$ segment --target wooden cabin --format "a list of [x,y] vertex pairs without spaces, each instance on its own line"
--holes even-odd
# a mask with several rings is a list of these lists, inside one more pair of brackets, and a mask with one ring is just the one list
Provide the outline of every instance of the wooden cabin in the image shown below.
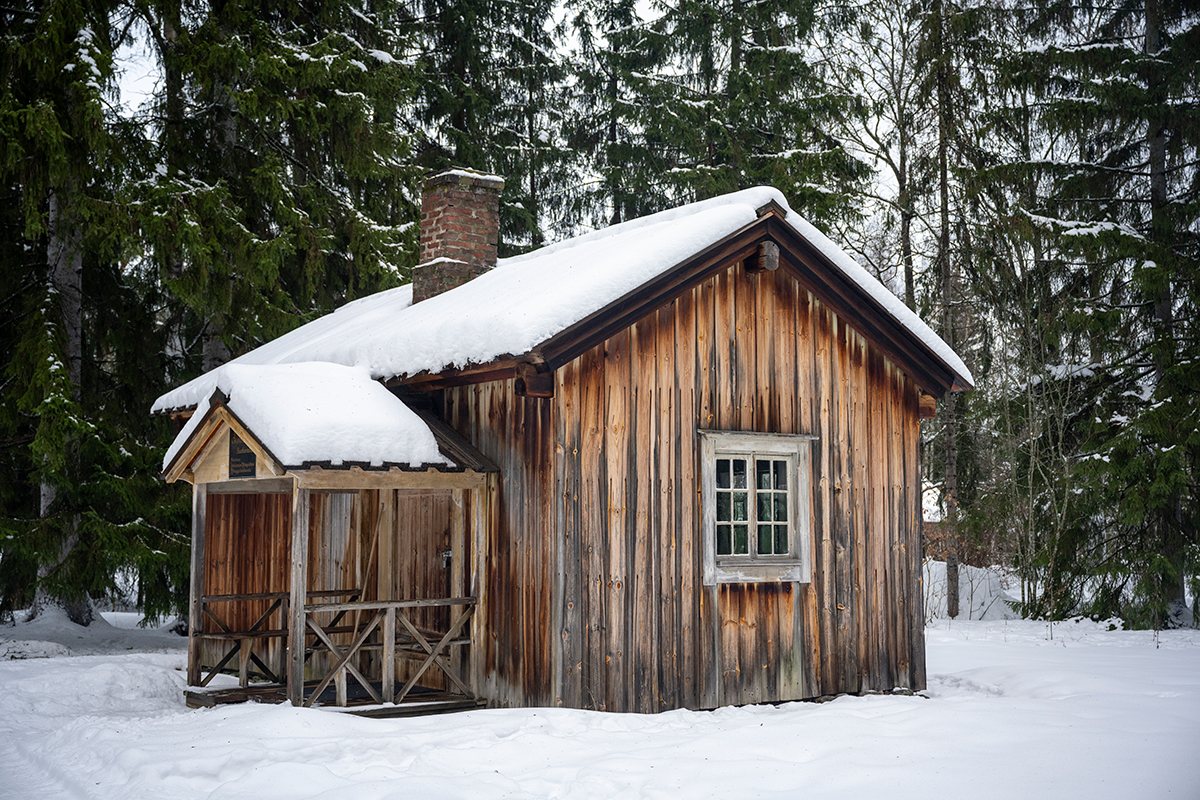
[[[427,180],[415,283],[352,303],[158,399],[155,411],[191,417],[168,456],[167,479],[192,481],[195,496],[189,684],[197,688],[217,671],[237,671],[244,695],[274,691],[298,703],[407,702],[567,707],[641,712],[780,701],[926,685],[921,579],[919,423],[946,392],[969,389],[973,380],[961,360],[894,296],[767,188],[747,190],[612,227],[512,259],[494,259],[499,178],[453,169]],[[369,414],[349,395],[316,417],[276,426],[270,407],[286,390],[271,369],[320,370],[332,364],[352,366],[379,388]],[[427,430],[426,444],[376,452],[369,445],[392,435],[357,428],[394,413]],[[296,453],[274,452],[303,439]]]

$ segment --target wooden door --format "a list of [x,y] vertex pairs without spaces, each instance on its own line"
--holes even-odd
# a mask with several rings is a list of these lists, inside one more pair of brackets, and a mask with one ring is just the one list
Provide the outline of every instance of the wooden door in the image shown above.
[[[396,490],[395,522],[388,563],[381,557],[379,578],[381,599],[401,600],[446,598],[451,596],[451,569],[462,567],[451,563],[450,525],[452,493],[448,490]],[[442,633],[449,628],[451,609],[443,608],[409,609],[405,611],[410,621],[423,631]],[[426,671],[420,682],[433,688],[444,688],[444,678],[437,669]],[[397,678],[404,681],[408,676],[403,668]],[[410,661],[407,666],[413,668],[420,662]]]

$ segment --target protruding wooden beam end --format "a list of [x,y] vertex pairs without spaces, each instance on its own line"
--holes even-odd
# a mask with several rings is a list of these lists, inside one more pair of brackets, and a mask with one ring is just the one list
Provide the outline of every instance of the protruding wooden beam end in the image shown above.
[[515,369],[514,393],[518,396],[525,397],[536,397],[549,398],[554,396],[554,377],[553,372],[538,372],[535,365],[527,363],[518,363]]
[[757,216],[761,218],[772,214],[781,219],[785,219],[787,215],[786,209],[773,199],[756,210]]
[[935,418],[937,412],[937,398],[922,392],[919,397],[919,419],[925,419]]
[[779,245],[771,240],[760,243],[757,252],[746,259],[745,264],[746,271],[750,273],[773,272],[779,268]]

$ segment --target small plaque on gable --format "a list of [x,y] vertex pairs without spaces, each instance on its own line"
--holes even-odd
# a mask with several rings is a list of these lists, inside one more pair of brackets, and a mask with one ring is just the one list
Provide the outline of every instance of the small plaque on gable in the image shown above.
[[229,449],[229,478],[256,478],[256,455],[234,432],[230,430]]

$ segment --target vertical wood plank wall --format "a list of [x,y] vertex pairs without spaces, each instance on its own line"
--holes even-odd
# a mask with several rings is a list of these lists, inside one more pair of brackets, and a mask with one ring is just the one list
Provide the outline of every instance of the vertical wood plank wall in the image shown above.
[[[380,558],[378,572],[382,582],[379,595],[380,600],[396,600],[450,597],[450,563],[443,561],[443,553],[450,549],[450,523],[451,491],[393,490],[395,494],[394,526],[389,558]],[[409,609],[404,612],[412,623],[424,631],[446,631],[450,623],[450,610],[446,608]],[[447,689],[447,681],[439,669],[426,670],[421,680],[422,685],[437,689]],[[410,659],[402,662],[396,673],[397,687],[404,684],[421,663]]]
[[[289,591],[291,505],[291,496],[286,494],[209,494],[207,498],[204,591],[205,595],[280,592]],[[269,606],[268,600],[211,604],[209,608],[233,631],[246,631]],[[206,640],[202,648],[201,661],[208,666],[217,663],[230,646],[231,642]],[[283,639],[274,639],[267,645],[255,646],[261,658],[264,646],[270,658],[262,658],[268,665],[283,666]],[[219,630],[213,621],[205,617],[203,631],[213,634]],[[277,614],[269,627],[281,627]]]
[[[792,699],[832,693],[925,686],[919,540],[916,522],[919,417],[917,386],[784,271],[749,275],[737,264],[556,371],[553,399],[516,398],[511,380],[460,387],[443,392],[443,417],[499,465],[502,490],[497,526],[491,535],[484,695],[502,705],[547,705],[641,712]],[[697,429],[816,434],[812,466],[812,583],[702,585]]]
[[555,675],[551,663],[551,619],[557,569],[555,547],[547,542],[556,529],[555,447],[562,447],[561,439],[551,427],[551,404],[532,398],[515,397],[512,379],[447,391],[442,417],[499,466],[501,491],[481,512],[488,514],[486,575],[481,578],[487,589],[486,605],[481,608],[483,637],[472,653],[480,683],[478,693],[500,705],[525,706],[554,704]]

